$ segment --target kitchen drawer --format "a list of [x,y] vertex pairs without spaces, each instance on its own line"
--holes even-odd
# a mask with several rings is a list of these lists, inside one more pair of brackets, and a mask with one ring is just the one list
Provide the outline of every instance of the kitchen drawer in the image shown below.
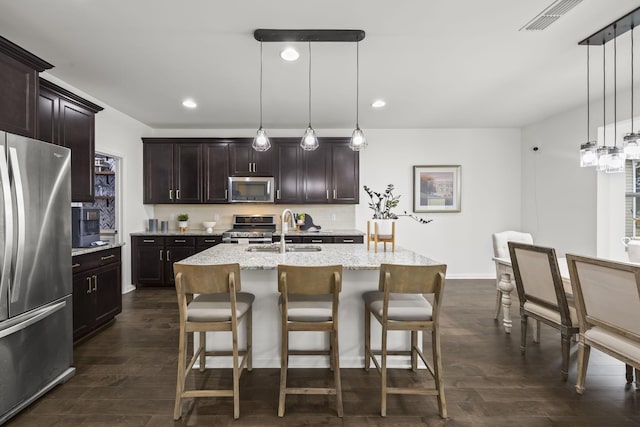
[[175,236],[171,237],[165,237],[165,246],[195,246],[195,237],[178,236]]
[[[285,243],[302,243],[303,241],[301,236],[285,236]],[[281,236],[274,236],[272,240],[274,241],[272,242],[280,242]]]
[[334,243],[334,239],[333,236],[302,236],[302,243]]
[[212,235],[207,237],[201,236],[196,237],[196,248],[199,250],[203,250],[216,245],[222,243],[222,235]]
[[79,255],[72,257],[72,272],[74,274],[113,263],[117,263],[121,262],[121,252],[120,247],[81,255]]
[[334,236],[333,239],[334,239],[334,243],[363,243],[364,241],[364,237],[362,236]]
[[164,246],[164,237],[148,236],[135,236],[131,238],[133,243],[139,246]]

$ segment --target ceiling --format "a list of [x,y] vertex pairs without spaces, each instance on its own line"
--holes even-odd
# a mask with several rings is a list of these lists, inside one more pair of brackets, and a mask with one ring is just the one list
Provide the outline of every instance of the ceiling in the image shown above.
[[[225,1],[199,0],[1,0],[0,5],[0,35],[55,65],[50,74],[153,128],[257,129],[259,116],[260,44],[253,38],[254,29],[361,29],[367,33],[360,45],[360,124],[361,128],[430,128],[521,127],[586,103],[586,48],[577,43],[640,5],[640,0],[585,0],[542,31],[518,31],[554,0],[349,0],[326,0],[319,2],[292,0],[247,0]],[[311,91],[312,125],[318,129],[354,128],[356,111],[356,43],[312,43]],[[285,43],[263,43],[263,120],[265,129],[304,129],[308,122],[308,52],[306,43],[293,43],[301,54],[299,61],[288,63],[278,57]],[[618,37],[618,90],[629,89],[628,34]],[[187,110],[180,103],[189,96],[199,104],[197,109]],[[591,48],[593,65],[602,60],[601,48]],[[371,102],[382,97],[388,106],[373,110]],[[592,97],[602,93],[602,84],[593,85]],[[601,64],[592,71],[592,83],[596,81]]]

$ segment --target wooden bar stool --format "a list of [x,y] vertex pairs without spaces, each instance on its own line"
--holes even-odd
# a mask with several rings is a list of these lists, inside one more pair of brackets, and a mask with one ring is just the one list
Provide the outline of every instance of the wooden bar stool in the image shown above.
[[392,252],[395,252],[395,221],[392,222],[391,227],[391,235],[383,235],[379,234],[378,223],[374,222],[373,230],[371,230],[371,221],[367,221],[367,250],[369,250],[371,242],[374,242],[374,252],[377,253],[378,243],[383,243],[385,253],[387,248],[387,243],[391,243]]
[[[339,294],[341,290],[342,265],[310,267],[278,265],[278,289],[281,294],[279,303],[282,318],[281,325],[281,368],[278,415],[283,418],[285,410],[285,400],[287,394],[307,394],[336,395],[336,410],[339,417],[343,417],[343,409],[339,361],[338,330],[338,314]],[[322,355],[330,357],[330,365],[333,369],[334,375],[334,387],[330,388],[306,387],[301,388],[287,387],[287,372],[289,355]],[[289,350],[288,340],[290,331],[321,331],[330,333],[330,342],[329,349],[319,350]]]
[[[180,335],[176,395],[173,419],[178,420],[181,416],[183,398],[198,397],[233,397],[234,405],[234,419],[239,418],[239,379],[245,366],[251,371],[252,333],[252,304],[255,297],[252,293],[241,292],[240,273],[239,264],[205,265],[182,265],[175,262],[174,267],[180,318]],[[207,356],[232,356],[233,364],[233,389],[213,389],[185,390],[185,380],[198,358],[200,373],[205,370]],[[206,351],[206,335],[207,331],[232,331],[232,351]],[[199,345],[186,367],[188,334],[199,332]],[[246,329],[246,350],[238,350],[238,323],[244,319]]]
[[[440,416],[447,419],[440,345],[439,318],[445,281],[446,265],[417,266],[382,264],[380,268],[379,290],[363,293],[365,322],[365,370],[369,370],[371,359],[381,375],[381,416],[386,416],[387,394],[413,394],[437,396]],[[390,387],[387,382],[387,355],[410,355],[412,371],[417,371],[417,358],[420,357],[435,381],[435,388],[409,387]],[[387,346],[388,331],[411,331],[411,350],[388,351]],[[424,343],[426,333],[431,331],[433,358],[433,365],[429,363],[418,346],[418,331],[422,331]],[[381,350],[371,350],[371,314],[379,321],[382,327]],[[433,307],[422,294],[433,294]],[[380,363],[377,359],[376,355],[380,355]]]

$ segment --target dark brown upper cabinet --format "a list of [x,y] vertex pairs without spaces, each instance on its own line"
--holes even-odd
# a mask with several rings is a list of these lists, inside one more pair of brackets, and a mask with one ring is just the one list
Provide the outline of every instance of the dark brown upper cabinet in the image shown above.
[[226,203],[228,194],[229,158],[229,147],[227,143],[203,143],[204,159],[204,203]]
[[202,203],[202,143],[183,142],[179,139],[155,138],[143,138],[144,203],[149,204],[155,203],[159,204],[180,203]]
[[41,140],[71,149],[71,174],[72,202],[92,202],[94,198],[94,166],[95,144],[95,114],[102,110],[103,108],[67,90],[41,78],[39,82],[37,138]]
[[42,71],[52,68],[54,66],[0,36],[0,130],[33,138],[37,136],[38,75]]
[[229,144],[229,171],[231,176],[274,176],[273,157],[273,146],[270,150],[262,152],[255,151],[251,146],[252,142],[252,138],[235,138]]
[[275,170],[275,203],[302,203],[302,198],[304,185],[302,164],[303,151],[300,146],[298,141],[277,141],[275,139],[271,149],[275,152],[276,163]]
[[348,147],[348,138],[319,138],[319,148],[313,151],[303,151],[302,161],[303,167],[303,203],[324,204],[359,204],[359,154]]

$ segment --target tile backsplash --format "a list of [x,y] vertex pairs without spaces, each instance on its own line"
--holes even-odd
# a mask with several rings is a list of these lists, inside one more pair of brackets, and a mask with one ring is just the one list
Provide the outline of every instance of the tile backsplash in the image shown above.
[[[202,221],[216,221],[215,232],[221,232],[231,228],[234,214],[248,215],[253,214],[276,214],[277,230],[280,231],[280,215],[284,209],[289,208],[295,213],[305,213],[310,215],[314,224],[325,230],[340,229],[359,229],[355,225],[355,205],[296,205],[252,204],[222,204],[218,205],[154,205],[154,214],[158,221],[169,221],[169,229],[174,230],[178,228],[176,216],[181,213],[189,213],[189,229],[203,229]],[[141,227],[147,227],[149,224],[142,224]]]

